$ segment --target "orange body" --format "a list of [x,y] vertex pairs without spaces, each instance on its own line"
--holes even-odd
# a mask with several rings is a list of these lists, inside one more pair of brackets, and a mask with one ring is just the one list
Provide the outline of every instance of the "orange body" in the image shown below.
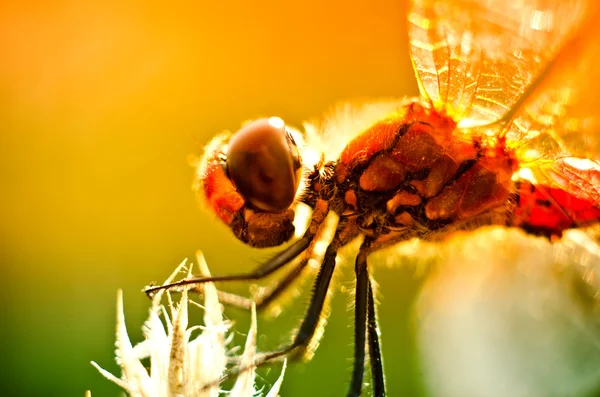
[[[332,202],[331,208],[347,218],[354,220],[357,227],[356,234],[365,233],[375,236],[394,230],[399,233],[392,241],[417,236],[422,237],[433,231],[445,231],[478,218],[477,226],[493,223],[519,227],[532,233],[559,237],[565,229],[590,224],[600,219],[600,209],[596,202],[577,190],[577,183],[560,187],[537,186],[528,181],[512,178],[520,167],[515,153],[507,147],[503,138],[490,138],[461,131],[450,117],[428,108],[417,102],[412,102],[393,114],[377,122],[350,141],[341,153],[337,161],[324,165],[332,171],[325,174],[315,170],[302,200],[310,206],[318,199]],[[202,176],[203,193],[216,214],[243,240],[256,239],[256,246],[284,241],[292,235],[290,225],[294,215],[290,210],[272,214],[255,212],[236,190],[219,161],[219,150],[206,153],[214,161],[207,161]],[[578,177],[590,179],[589,171],[583,176],[579,170],[562,164],[561,175],[567,175],[570,169],[572,181]],[[270,239],[269,230],[275,233],[279,230],[287,230]],[[484,219],[489,212],[495,215]],[[260,238],[252,237],[264,233]]]
[[[335,168],[335,181],[343,189],[364,197],[364,193],[370,193],[389,198],[384,209],[406,225],[409,220],[428,225],[440,220],[446,224],[453,221],[463,221],[481,214],[490,209],[506,205],[511,191],[511,177],[517,169],[517,162],[512,152],[505,147],[503,140],[497,139],[484,140],[479,137],[460,132],[451,118],[425,108],[417,103],[411,103],[398,113],[377,123],[350,142],[343,151]],[[370,206],[359,199],[358,204],[364,211]]]

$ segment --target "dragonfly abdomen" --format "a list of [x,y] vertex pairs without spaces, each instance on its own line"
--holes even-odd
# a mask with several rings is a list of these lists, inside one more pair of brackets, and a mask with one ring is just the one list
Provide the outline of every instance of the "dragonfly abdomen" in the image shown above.
[[509,220],[509,226],[517,226],[532,234],[548,236],[561,236],[565,229],[587,226],[600,221],[600,209],[595,202],[574,195],[560,188],[543,185],[538,185],[526,180],[515,181],[514,196],[514,207],[512,216]]

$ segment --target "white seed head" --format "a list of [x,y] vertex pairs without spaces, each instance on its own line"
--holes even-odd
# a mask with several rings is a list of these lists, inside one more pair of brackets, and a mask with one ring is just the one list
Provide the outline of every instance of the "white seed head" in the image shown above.
[[[228,358],[227,337],[231,324],[224,320],[216,289],[212,283],[203,284],[204,306],[204,325],[188,327],[188,303],[195,303],[188,299],[187,291],[191,286],[183,289],[179,302],[175,305],[168,291],[160,290],[153,298],[149,317],[143,327],[145,339],[133,347],[127,333],[123,308],[123,295],[120,289],[117,294],[116,359],[122,370],[121,378],[117,377],[92,362],[101,374],[121,387],[132,397],[152,397],[173,396],[216,397],[225,393],[233,397],[255,396],[260,395],[254,384],[256,374],[253,366],[256,355],[256,312],[253,306],[251,328],[248,333],[245,349],[240,361],[243,368],[250,368],[239,374],[231,391],[227,392],[220,388],[220,379],[225,375]],[[285,362],[282,373],[266,397],[278,397],[285,368]],[[209,275],[208,268],[202,254],[198,253],[198,264],[202,275]],[[170,283],[180,271],[187,266],[184,260],[164,283]],[[150,358],[150,370],[146,369],[140,360]],[[161,302],[165,294],[168,310]],[[188,277],[191,277],[191,264],[188,270]]]

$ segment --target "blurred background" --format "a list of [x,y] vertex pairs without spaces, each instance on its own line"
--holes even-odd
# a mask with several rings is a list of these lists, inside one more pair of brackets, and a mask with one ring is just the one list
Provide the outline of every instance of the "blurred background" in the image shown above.
[[[82,396],[87,388],[96,396],[116,396],[120,390],[102,377],[89,363],[92,359],[114,373],[120,374],[114,360],[115,301],[117,288],[124,289],[126,317],[132,340],[139,341],[149,302],[140,291],[149,281],[161,281],[185,258],[202,248],[213,273],[230,273],[251,268],[266,253],[245,248],[213,216],[199,209],[191,187],[194,172],[187,157],[198,154],[213,135],[225,129],[236,129],[247,119],[276,114],[294,126],[329,109],[337,100],[412,95],[417,93],[405,42],[402,1],[382,0],[349,6],[345,1],[318,1],[290,2],[267,1],[179,2],[175,5],[117,1],[89,2],[60,0],[52,2],[2,2],[0,9],[0,165],[1,184],[0,265],[2,325],[0,329],[2,396]],[[337,294],[323,342],[312,363],[290,367],[283,386],[284,396],[323,395],[344,393],[351,370],[352,317],[347,308],[348,294]],[[412,274],[391,269],[380,287],[386,291],[381,313],[386,360],[390,389],[394,394],[419,395],[420,382],[414,360],[414,347],[407,324],[407,306],[415,290]],[[305,303],[302,299],[277,320],[259,320],[263,346],[277,346],[298,323]],[[247,331],[248,314],[229,310],[241,333]],[[352,283],[352,268],[346,268],[339,285]],[[279,372],[279,367],[264,374],[268,386]],[[232,291],[247,292],[243,285],[231,285]]]
[[[152,5],[147,2],[89,2],[56,0],[51,4],[3,1],[0,7],[0,240],[1,376],[2,396],[81,396],[89,388],[95,396],[120,396],[121,390],[102,377],[89,363],[92,359],[119,376],[114,356],[116,290],[124,289],[126,319],[131,339],[140,342],[149,304],[141,289],[151,281],[163,281],[184,258],[194,259],[195,250],[202,249],[214,275],[246,271],[269,254],[242,246],[210,213],[201,210],[191,190],[194,171],[190,163],[212,136],[225,129],[236,130],[245,120],[277,114],[293,126],[323,113],[339,100],[412,95],[418,94],[404,38],[404,12],[401,0],[378,0],[363,4],[338,1],[277,2],[269,1],[180,2],[176,5]],[[381,294],[379,312],[389,396],[597,395],[600,372],[600,329],[597,281],[600,270],[600,252],[576,236],[560,247],[518,234],[489,229],[444,248],[411,246],[413,261],[401,268],[379,266],[374,270]],[[351,369],[353,324],[351,310],[352,266],[345,266],[338,277],[332,312],[321,344],[310,364],[289,365],[282,389],[282,396],[344,396]],[[284,343],[303,315],[305,299],[295,299],[278,319],[259,318],[259,348],[264,350]],[[249,323],[249,314],[229,309],[226,314],[236,322],[236,342],[242,342]],[[442,265],[423,285],[423,260],[441,261]],[[280,372],[263,368],[259,382],[268,388]],[[394,253],[382,252],[378,260],[393,265],[400,261]],[[220,288],[246,294],[249,286],[237,284]],[[417,293],[424,285],[424,292],[416,307]]]

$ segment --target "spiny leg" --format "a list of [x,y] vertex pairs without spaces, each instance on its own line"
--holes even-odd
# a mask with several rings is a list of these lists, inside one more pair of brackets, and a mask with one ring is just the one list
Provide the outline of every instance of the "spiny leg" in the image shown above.
[[373,290],[371,282],[368,278],[367,316],[367,329],[369,352],[372,377],[373,387],[373,397],[385,397],[385,383],[380,343],[379,329],[376,314]]
[[361,395],[363,381],[365,362],[366,332],[368,292],[369,288],[369,278],[366,263],[366,252],[361,248],[356,259],[355,267],[356,279],[355,304],[355,329],[354,352],[354,360],[352,377],[347,394],[348,397],[357,397]]
[[331,244],[328,248],[325,254],[324,259],[314,284],[313,293],[307,310],[298,332],[290,345],[279,350],[265,354],[263,361],[265,361],[282,356],[308,343],[313,336],[317,328],[319,321],[326,299],[335,266],[335,260],[337,253],[337,245]]
[[245,281],[258,280],[268,276],[288,263],[298,256],[309,247],[311,243],[320,232],[326,218],[329,213],[329,207],[327,202],[323,200],[317,200],[311,219],[311,221],[303,237],[282,251],[250,273],[229,275],[191,278],[168,284],[157,286],[149,286],[143,290],[148,296],[152,296],[157,291],[165,289],[170,289],[192,284],[200,284],[208,282],[227,281]]
[[192,284],[198,284],[210,282],[225,281],[241,281],[258,280],[268,276],[288,263],[303,252],[310,244],[315,234],[306,232],[303,237],[282,251],[250,273],[216,276],[190,278],[181,280],[173,283],[157,286],[153,286],[147,287],[144,291],[149,297],[158,291],[164,289],[170,289]]
[[283,292],[285,292],[292,283],[299,278],[303,271],[309,263],[309,258],[307,258],[302,260],[299,264],[290,270],[285,276],[285,277],[278,281],[274,288],[269,289],[268,291],[263,294],[260,294],[255,297],[255,301],[257,308],[265,309],[269,304],[279,297]]
[[[220,303],[246,310],[249,310],[254,302],[257,311],[265,309],[272,302],[280,296],[301,274],[308,264],[308,258],[302,260],[287,273],[284,278],[278,281],[274,288],[269,289],[266,293],[259,295],[254,298],[250,298],[240,295],[219,290],[217,291]],[[203,290],[200,284],[196,288],[201,294]]]
[[[315,281],[313,291],[308,308],[300,327],[291,344],[275,351],[264,353],[257,358],[253,367],[258,367],[269,361],[283,357],[291,352],[308,344],[314,335],[319,323],[335,267],[335,260],[340,243],[335,241],[330,244],[325,253],[323,261]],[[239,374],[250,369],[246,367],[238,367],[228,372],[226,376]]]

